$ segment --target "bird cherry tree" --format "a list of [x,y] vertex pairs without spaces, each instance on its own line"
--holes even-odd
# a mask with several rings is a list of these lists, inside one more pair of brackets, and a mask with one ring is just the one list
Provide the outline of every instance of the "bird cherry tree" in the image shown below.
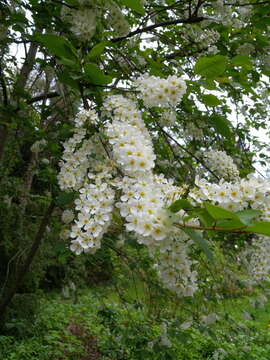
[[[160,282],[177,296],[195,296],[199,288],[200,257],[193,254],[202,254],[203,261],[213,261],[215,242],[226,243],[230,237],[243,239],[242,257],[253,256],[247,270],[254,281],[260,281],[267,276],[270,261],[267,252],[270,229],[269,216],[270,212],[269,179],[255,170],[259,163],[259,170],[268,165],[267,144],[254,135],[254,129],[268,135],[268,84],[270,72],[269,41],[269,1],[135,0],[5,0],[1,8],[1,29],[0,86],[1,112],[0,133],[2,241],[3,274],[14,256],[22,259],[5,278],[0,307],[2,315],[39,254],[40,244],[50,236],[49,225],[54,223],[56,217],[62,216],[61,240],[74,254],[93,253],[102,248],[104,236],[114,228],[115,236],[132,236],[149,254]],[[256,250],[249,247],[252,242],[257,244]]]

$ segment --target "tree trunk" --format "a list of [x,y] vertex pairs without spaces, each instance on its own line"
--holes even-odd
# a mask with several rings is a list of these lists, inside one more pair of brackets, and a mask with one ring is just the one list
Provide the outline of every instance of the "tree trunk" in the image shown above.
[[17,272],[14,283],[8,290],[6,294],[3,298],[0,303],[0,328],[3,328],[4,324],[4,320],[6,313],[7,308],[9,305],[13,297],[18,290],[25,276],[28,272],[35,256],[38,250],[41,243],[47,226],[50,220],[51,215],[55,206],[54,201],[52,201],[46,211],[41,222],[29,252],[26,259],[19,272]]

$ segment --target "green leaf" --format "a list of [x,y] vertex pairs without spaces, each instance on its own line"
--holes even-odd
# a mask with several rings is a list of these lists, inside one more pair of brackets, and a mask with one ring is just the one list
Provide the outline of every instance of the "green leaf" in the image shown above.
[[100,85],[105,85],[109,84],[112,80],[112,77],[107,75],[104,75],[102,71],[94,64],[88,64],[84,66],[84,70],[87,77],[87,79],[91,84]]
[[199,245],[207,257],[209,261],[213,262],[213,254],[209,246],[208,242],[195,231],[193,229],[187,228],[182,228],[182,229],[193,241]]
[[162,69],[162,65],[158,62],[155,61],[150,58],[147,58],[147,61],[149,65],[149,71],[150,69],[149,74],[151,75],[158,76],[162,77],[163,75]]
[[234,213],[222,208],[207,202],[204,202],[204,205],[209,214],[216,220],[223,219],[232,219],[239,220],[238,216]]
[[270,222],[264,221],[256,221],[258,222],[254,222],[254,223],[252,226],[248,226],[245,230],[256,233],[265,235],[270,236]]
[[212,226],[215,221],[212,216],[208,213],[206,209],[202,208],[198,208],[200,209],[194,209],[191,214],[195,216],[193,217],[198,217],[203,225],[206,226]]
[[93,59],[99,56],[104,52],[106,45],[107,45],[111,42],[107,41],[103,41],[93,46],[93,47],[89,52],[86,57],[88,59]]
[[58,62],[68,67],[75,68],[79,69],[78,68],[78,63],[77,63],[72,60],[62,57],[59,61],[58,59]]
[[209,117],[209,119],[213,126],[219,134],[229,139],[233,136],[232,134],[230,125],[231,125],[230,121],[225,118],[222,116],[217,114],[213,114],[213,115]]
[[[205,207],[208,212],[214,219],[218,221],[218,226],[226,228],[239,228],[244,227],[251,224],[254,218],[258,217],[261,213],[261,211],[257,210],[250,209],[239,211],[235,213],[229,211],[207,202],[204,202]],[[223,221],[225,220],[230,220],[228,221]]]
[[205,89],[210,90],[216,90],[217,88],[215,81],[212,79],[203,79],[199,81],[198,84],[202,85]]
[[79,90],[79,87],[78,82],[71,78],[68,72],[66,71],[64,71],[60,73],[59,72],[58,77],[59,81],[70,86],[70,87],[74,89]]
[[75,48],[74,48],[72,44],[63,38],[57,35],[51,34],[40,34],[36,36],[38,42],[42,44],[44,46],[54,55],[59,57],[60,58],[64,58],[69,59],[75,61],[77,61],[77,52]]
[[234,57],[233,56],[232,61],[231,59],[233,65],[240,66],[245,66],[249,68],[249,69],[252,68],[252,63],[249,57],[247,56],[242,55],[238,55]]
[[66,3],[72,6],[79,7],[80,5],[79,1],[75,0],[65,0],[65,4]]
[[241,222],[246,225],[251,225],[254,219],[260,215],[261,215],[261,211],[257,210],[249,209],[245,210],[244,210],[236,212],[237,215]]
[[170,211],[174,213],[176,213],[182,209],[186,210],[187,209],[193,209],[193,206],[187,201],[189,200],[183,199],[178,199],[180,200],[176,200],[169,208]]
[[141,15],[144,15],[145,11],[140,0],[121,0],[122,4],[135,11]]
[[218,77],[214,79],[221,84],[226,84],[230,83],[230,79],[228,77],[224,76],[225,77]]
[[217,226],[228,230],[229,231],[231,229],[236,229],[243,228],[243,230],[246,226],[238,219],[224,221],[224,219],[219,219],[221,220],[217,220],[216,223]]
[[202,100],[203,103],[208,106],[216,106],[221,104],[221,102],[216,96],[211,94],[206,94],[208,95],[203,95],[201,96]]
[[227,65],[227,59],[225,56],[219,55],[214,55],[216,56],[208,57],[201,57],[196,63],[194,68],[194,72],[207,78],[214,78],[222,74],[223,74],[226,69]]
[[61,192],[57,198],[56,199],[56,204],[60,206],[61,207],[63,207],[70,204],[71,203],[76,199],[76,194],[73,192]]

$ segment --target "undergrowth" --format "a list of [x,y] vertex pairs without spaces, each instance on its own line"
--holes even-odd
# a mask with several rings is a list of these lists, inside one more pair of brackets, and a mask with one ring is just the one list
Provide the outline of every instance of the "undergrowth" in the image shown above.
[[[243,296],[236,299],[224,299],[211,308],[206,299],[203,310],[204,315],[197,315],[197,310],[194,304],[183,303],[174,308],[168,301],[167,307],[163,304],[162,311],[158,314],[154,314],[150,307],[130,298],[120,299],[112,288],[109,287],[105,290],[84,290],[78,297],[75,304],[73,299],[64,299],[61,294],[52,293],[46,296],[40,296],[38,309],[35,314],[30,320],[22,316],[10,319],[7,324],[7,334],[0,337],[0,358],[4,360],[125,360],[168,360],[172,359],[181,360],[270,360],[270,298],[257,292],[254,296]],[[198,299],[198,303],[203,304],[202,299]]]

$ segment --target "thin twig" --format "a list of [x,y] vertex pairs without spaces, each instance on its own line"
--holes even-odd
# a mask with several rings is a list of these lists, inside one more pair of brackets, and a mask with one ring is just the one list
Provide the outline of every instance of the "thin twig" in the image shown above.
[[155,122],[162,133],[169,138],[178,145],[181,149],[187,153],[192,157],[199,163],[203,165],[203,167],[209,171],[218,181],[219,179],[219,178],[211,169],[207,167],[203,160],[198,158],[198,157],[188,150],[175,139],[168,133],[164,130],[162,126],[155,120]]

